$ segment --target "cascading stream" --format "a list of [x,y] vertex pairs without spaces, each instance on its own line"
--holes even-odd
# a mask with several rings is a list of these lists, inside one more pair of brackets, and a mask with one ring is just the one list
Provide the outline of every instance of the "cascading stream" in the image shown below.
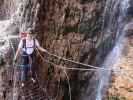
[[[116,63],[120,56],[123,48],[124,36],[126,34],[123,29],[124,25],[125,25],[125,21],[124,21],[126,16],[126,12],[129,4],[128,5],[129,0],[122,0],[124,1],[119,0],[107,0],[107,2],[106,6],[110,6],[108,3],[114,4],[112,14],[111,16],[105,17],[105,23],[108,24],[104,26],[107,26],[103,28],[105,28],[104,31],[108,33],[109,32],[113,33],[111,32],[113,31],[112,28],[113,18],[114,16],[112,15],[116,14],[113,12],[116,11],[119,9],[120,13],[118,17],[118,21],[117,32],[116,38],[117,40],[114,48],[113,49],[108,55],[102,65],[103,68],[107,68],[109,69],[113,68],[115,63]],[[108,87],[109,82],[111,74],[111,71],[99,71],[99,79],[97,91],[96,100],[102,100],[104,95],[105,95],[107,87]],[[105,14],[109,13],[107,12],[106,11],[110,8],[106,7],[105,12]],[[108,19],[109,23],[106,22]],[[120,5],[119,7],[117,6]],[[110,2],[112,1],[112,3]]]

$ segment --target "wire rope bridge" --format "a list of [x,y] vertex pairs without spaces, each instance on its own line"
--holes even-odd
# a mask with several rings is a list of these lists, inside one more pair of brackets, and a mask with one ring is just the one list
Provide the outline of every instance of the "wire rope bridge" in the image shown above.
[[[36,83],[34,83],[30,80],[28,80],[23,88],[21,88],[20,84],[21,84],[19,76],[20,76],[21,72],[21,68],[17,66],[21,66],[22,65],[18,65],[14,63],[10,66],[5,67],[5,72],[3,76],[4,76],[4,81],[8,81],[8,84],[5,91],[3,93],[4,100],[10,100],[8,99],[15,100],[56,100],[58,95],[58,92],[57,95],[54,97],[52,97],[48,96],[47,89],[47,85],[41,82],[40,79],[36,72]],[[107,68],[98,67],[82,63],[68,59],[61,57],[51,53],[47,52],[48,57],[50,58],[51,56],[57,59],[58,59],[59,62],[63,61],[64,62],[67,64],[70,63],[68,64],[80,65],[77,67],[71,67],[55,66],[61,69],[67,69],[65,70],[63,70],[68,82],[69,94],[70,100],[71,100],[71,90],[70,81],[66,71],[67,70],[71,70],[86,71],[96,71],[101,70],[108,71],[108,70],[117,72],[118,73],[124,74],[126,75],[125,71],[133,71],[133,70],[128,70],[124,71],[120,69],[112,68],[111,67]],[[15,55],[16,45],[16,44],[18,41],[16,37],[7,37],[7,39],[9,43],[11,48],[12,48],[13,56]],[[44,59],[44,58],[38,50],[37,48],[36,50],[40,57],[43,61],[43,62],[54,65],[56,65],[58,64],[53,61],[52,61]],[[80,66],[85,66],[84,68],[78,67]],[[9,93],[10,91],[10,93],[8,96],[5,94]]]

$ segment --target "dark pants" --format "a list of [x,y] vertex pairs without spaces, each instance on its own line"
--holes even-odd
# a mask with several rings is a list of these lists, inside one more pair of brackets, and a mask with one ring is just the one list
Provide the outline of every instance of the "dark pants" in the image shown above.
[[[21,81],[26,81],[28,78],[29,73],[30,73],[32,78],[35,78],[35,62],[34,64],[35,60],[35,59],[34,55],[35,57],[34,53],[30,55],[29,55],[24,52],[23,51],[22,58],[21,71]],[[30,63],[30,61],[31,61],[31,62]]]

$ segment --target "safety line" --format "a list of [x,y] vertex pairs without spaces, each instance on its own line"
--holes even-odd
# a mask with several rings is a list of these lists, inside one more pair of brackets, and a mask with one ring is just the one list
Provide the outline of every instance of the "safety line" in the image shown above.
[[[62,69],[72,70],[85,71],[96,71],[101,70],[108,71],[112,71],[114,69],[112,69],[108,68],[110,69],[104,68],[101,69],[100,67],[96,68],[81,68],[69,67],[59,66],[55,66]],[[44,62],[46,62],[51,64],[56,65],[56,64],[50,61],[44,59],[43,57],[37,48],[36,49],[39,55],[43,61]],[[120,72],[120,70],[116,69],[115,70],[115,71]]]
[[[55,66],[62,69],[72,70],[81,71],[96,71],[100,69],[89,69],[81,68],[69,67],[59,66]],[[50,63],[54,65],[56,65],[56,64],[47,60],[42,60],[45,62]]]
[[62,57],[56,55],[49,52],[46,53],[52,56],[56,57],[60,60],[62,60],[74,63],[80,65],[93,68],[97,69],[101,68],[99,69],[106,69],[104,68],[98,67],[91,65],[82,63],[72,60]]
[[[100,70],[98,69],[93,69],[81,68],[68,67],[59,66],[55,66],[62,69],[75,70],[87,71],[96,70]],[[45,60],[37,48],[36,49],[39,55],[43,61],[44,62],[50,63],[54,65],[56,65],[56,64],[47,60]]]

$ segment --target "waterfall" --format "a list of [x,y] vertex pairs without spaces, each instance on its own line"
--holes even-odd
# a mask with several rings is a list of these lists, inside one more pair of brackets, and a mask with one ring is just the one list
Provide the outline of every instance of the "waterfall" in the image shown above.
[[[116,43],[113,49],[108,55],[102,65],[103,69],[104,68],[112,69],[113,68],[115,63],[116,63],[120,56],[123,48],[124,37],[125,33],[123,29],[124,26],[126,22],[125,23],[126,12],[129,5],[129,3],[128,5],[129,0],[122,0],[124,1],[118,0],[107,0],[107,3],[105,8],[104,19],[103,31],[106,33],[110,33],[110,34],[114,32],[114,25],[115,27],[114,21],[117,21],[116,32]],[[111,70],[107,71],[100,70],[99,73],[99,81],[97,91],[96,100],[102,100],[103,98],[103,96],[106,92],[107,87],[108,87],[111,74]],[[114,15],[115,17],[117,13],[118,19],[114,19]],[[118,10],[119,14],[117,12]]]
[[123,40],[123,41],[120,41],[121,40],[118,41],[117,42],[115,46],[111,52],[109,53],[104,62],[102,66],[102,67],[106,69],[107,68],[110,70],[107,70],[103,71],[105,70],[100,70],[99,73],[99,82],[97,92],[96,100],[102,100],[102,98],[106,91],[107,86],[108,88],[108,83],[110,79],[111,72],[111,68],[113,68],[115,63],[116,63],[119,58],[121,54],[121,52],[123,48],[123,47],[124,38],[122,36],[121,39],[122,40]]

